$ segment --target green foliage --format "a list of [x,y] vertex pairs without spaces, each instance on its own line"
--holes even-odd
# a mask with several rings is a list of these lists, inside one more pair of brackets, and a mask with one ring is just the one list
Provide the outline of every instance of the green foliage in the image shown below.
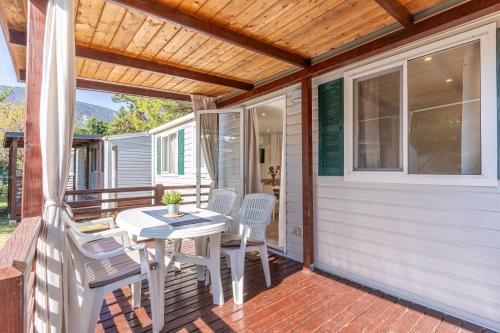
[[178,191],[169,191],[165,192],[162,198],[162,203],[166,204],[164,205],[175,204],[181,204],[183,201],[183,199],[181,195]]
[[2,102],[11,94],[13,90],[12,87],[9,87],[0,92],[0,102]]
[[108,134],[115,134],[139,132],[143,132],[164,124],[175,119],[192,112],[191,104],[176,101],[118,94],[113,96],[113,102],[125,104],[125,106],[121,107],[117,117],[109,124]]
[[99,120],[94,117],[91,117],[86,120],[84,127],[75,129],[75,133],[79,134],[96,135],[107,135],[108,133],[109,127],[109,123],[103,120]]
[[[23,131],[24,127],[24,104],[17,104],[9,102],[0,102],[0,142],[4,142],[5,132],[12,131]],[[9,150],[5,148],[0,148],[0,168],[6,168],[8,165],[8,158]],[[23,150],[18,148],[18,164],[22,164],[23,156]]]

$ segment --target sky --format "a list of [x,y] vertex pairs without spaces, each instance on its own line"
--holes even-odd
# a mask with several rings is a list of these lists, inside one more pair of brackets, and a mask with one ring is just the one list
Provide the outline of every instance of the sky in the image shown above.
[[[24,86],[24,83],[17,82],[16,75],[14,69],[6,43],[3,34],[0,34],[0,63],[4,65],[0,65],[0,85],[15,86]],[[119,110],[120,104],[112,102],[112,98],[113,94],[77,89],[76,100],[105,107],[115,110]]]

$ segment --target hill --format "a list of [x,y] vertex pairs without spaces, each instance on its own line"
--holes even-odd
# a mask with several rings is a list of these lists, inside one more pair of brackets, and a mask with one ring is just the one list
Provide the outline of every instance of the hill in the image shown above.
[[[76,104],[76,121],[77,127],[83,126],[87,119],[94,117],[99,120],[103,120],[109,122],[115,118],[117,114],[117,111],[104,107],[88,103],[77,101]],[[20,103],[25,100],[25,87],[10,87],[14,90],[5,101],[7,102]],[[9,87],[8,86],[0,85],[0,92]]]

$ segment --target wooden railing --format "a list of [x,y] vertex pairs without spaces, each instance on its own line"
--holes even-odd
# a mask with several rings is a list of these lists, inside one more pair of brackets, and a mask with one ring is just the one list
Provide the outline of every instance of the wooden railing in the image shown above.
[[34,307],[35,305],[34,294],[35,278],[34,265],[36,254],[36,242],[38,238],[40,226],[40,217],[23,219],[0,251],[0,323],[2,332],[33,332]]
[[[76,220],[82,220],[101,217],[104,214],[114,213],[131,208],[152,206],[153,205],[161,205],[161,199],[165,191],[172,190],[178,190],[185,199],[184,204],[195,204],[196,189],[196,185],[173,185],[169,186],[159,185],[148,187],[134,187],[120,188],[98,189],[72,190],[66,192],[65,200],[72,209]],[[201,203],[206,203],[209,192],[209,185],[201,185]]]

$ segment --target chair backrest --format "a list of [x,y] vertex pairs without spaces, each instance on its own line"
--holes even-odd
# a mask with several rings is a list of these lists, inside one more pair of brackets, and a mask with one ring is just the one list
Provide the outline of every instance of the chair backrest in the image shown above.
[[238,221],[243,228],[242,231],[244,236],[252,240],[265,241],[266,237],[265,233],[267,225],[270,223],[273,208],[276,200],[274,196],[266,193],[254,193],[252,194],[247,194],[244,198],[243,202],[237,216]]
[[224,215],[228,215],[232,212],[237,196],[236,192],[224,189],[213,189],[211,192],[208,204],[207,209],[218,213]]
[[[82,246],[79,238],[78,231],[70,227],[66,229],[67,243],[68,243],[73,266],[76,274],[76,282],[80,285],[84,284],[87,278],[85,272],[85,264],[91,260],[82,254]],[[63,210],[62,215],[63,220],[67,226],[72,225],[69,223],[75,223],[72,219],[68,212]]]

